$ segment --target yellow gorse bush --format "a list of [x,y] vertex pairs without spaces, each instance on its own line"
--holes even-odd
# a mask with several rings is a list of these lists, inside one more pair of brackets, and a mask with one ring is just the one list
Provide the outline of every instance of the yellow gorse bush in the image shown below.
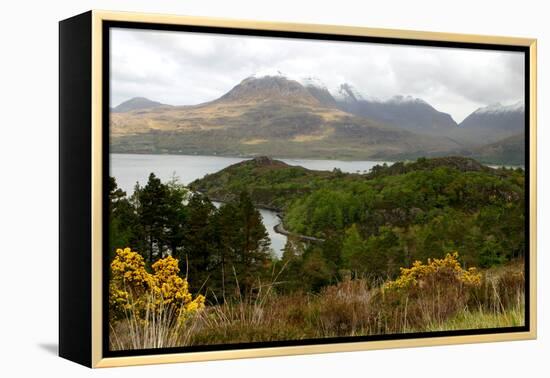
[[466,286],[475,287],[481,285],[481,275],[475,268],[463,269],[458,260],[458,252],[448,253],[443,259],[428,259],[428,263],[424,264],[420,261],[414,261],[412,268],[401,268],[401,274],[396,280],[390,281],[384,285],[384,289],[403,289],[422,288],[427,286],[431,286],[434,282],[441,283],[455,283],[462,284]]
[[147,271],[143,257],[138,253],[128,248],[116,250],[116,254],[111,264],[111,273],[109,298],[111,314],[114,318],[124,317],[127,311],[131,311],[135,314],[144,314],[148,311],[160,311],[173,310],[177,312],[179,319],[183,320],[203,308],[205,299],[201,294],[194,296],[189,292],[189,286],[187,280],[179,276],[178,260],[170,256],[159,260],[152,265],[152,273]]
[[145,270],[145,262],[143,258],[139,253],[131,251],[130,247],[124,249],[117,249],[115,257],[111,264],[111,272],[112,274],[111,279],[113,282],[120,281],[135,288],[138,286],[145,289],[153,286],[153,276]]
[[459,261],[459,256],[457,252],[447,254],[444,258],[428,259],[426,264],[416,260],[410,268],[401,268],[401,273],[399,277],[383,285],[377,303],[383,315],[382,323],[393,324],[392,332],[405,332],[416,329],[420,329],[428,324],[441,326],[445,321],[468,308],[473,294],[481,286],[482,276],[475,268],[463,269]]

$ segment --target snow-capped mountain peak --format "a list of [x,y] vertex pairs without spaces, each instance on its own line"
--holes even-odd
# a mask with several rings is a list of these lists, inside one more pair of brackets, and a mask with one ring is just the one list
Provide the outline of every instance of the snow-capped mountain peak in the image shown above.
[[476,110],[475,113],[480,114],[494,114],[498,113],[519,112],[523,112],[525,107],[523,99],[517,102],[509,105],[504,105],[499,102],[490,105],[485,107],[482,107]]
[[385,101],[385,102],[395,104],[418,103],[416,104],[428,104],[427,102],[419,98],[414,97],[409,95],[403,96],[405,95],[397,95],[392,97]]

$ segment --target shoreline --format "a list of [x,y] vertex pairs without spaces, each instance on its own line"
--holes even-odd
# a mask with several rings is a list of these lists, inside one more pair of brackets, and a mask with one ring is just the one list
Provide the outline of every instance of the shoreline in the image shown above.
[[285,229],[284,228],[282,221],[280,218],[280,222],[276,225],[274,227],[274,231],[280,234],[284,235],[288,237],[295,238],[299,239],[303,241],[316,242],[322,243],[326,240],[324,239],[318,238],[310,236],[294,233],[291,232]]
[[[349,159],[325,157],[297,157],[269,156],[273,159],[278,160],[295,160],[318,161],[335,161],[344,163],[373,162],[390,166],[399,162],[408,162],[415,161],[421,157],[413,158],[406,158],[396,159],[392,161],[386,160],[380,160],[375,158],[353,159]],[[158,156],[189,157],[220,158],[235,159],[250,160],[263,155],[259,154],[255,155],[243,155],[239,156],[231,155],[208,155],[200,154],[178,153],[130,152],[123,152],[109,151],[109,155],[115,155]],[[525,163],[521,164],[502,163],[502,162],[497,163],[478,159],[468,156],[458,154],[457,156],[474,159],[481,164],[490,168],[495,169],[505,168],[508,169],[517,169],[519,168],[525,170]],[[422,156],[428,158],[439,157],[456,156],[451,154],[452,155],[430,156]],[[347,172],[351,174],[355,172]]]
[[[288,238],[294,238],[298,239],[302,241],[315,242],[323,243],[325,239],[315,237],[291,232],[285,229],[283,223],[283,213],[280,209],[260,204],[254,204],[255,208],[269,211],[273,212],[280,221],[272,228],[275,232]],[[227,203],[227,200],[222,200],[215,198],[208,197],[211,202],[223,203]],[[200,191],[199,193],[206,195]]]
[[[200,154],[178,153],[171,152],[169,153],[141,152],[127,152],[109,151],[109,155],[143,155],[166,156],[179,156],[217,158],[239,159],[248,160],[263,156],[263,154],[245,155],[212,155]],[[374,162],[382,164],[392,164],[401,160],[389,161],[372,158],[356,159],[348,159],[325,157],[311,157],[281,156],[268,156],[273,159],[280,160],[301,160],[324,161],[354,162]]]

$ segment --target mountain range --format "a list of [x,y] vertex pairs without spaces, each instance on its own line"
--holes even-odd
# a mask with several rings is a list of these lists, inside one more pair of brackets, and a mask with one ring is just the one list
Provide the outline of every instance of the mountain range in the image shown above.
[[456,128],[457,124],[449,114],[438,111],[428,103],[421,99],[408,96],[394,96],[384,102],[376,98],[365,98],[349,84],[343,84],[339,86],[336,99],[338,107],[347,112],[363,117],[375,120],[382,123],[396,127],[403,128],[415,132],[425,133],[433,135],[446,135],[452,128]]
[[[350,84],[342,84],[332,93],[316,78],[294,80],[281,75],[247,77],[222,96],[209,102],[191,106],[172,106],[142,98],[134,98],[115,107],[111,112],[111,152],[206,154],[236,156],[248,156],[265,155],[302,158],[361,159],[393,160],[397,159],[458,154],[482,158],[483,161],[511,164],[523,164],[523,155],[517,151],[519,137],[523,135],[524,109],[521,103],[510,106],[495,105],[478,109],[458,125],[449,114],[439,111],[422,99],[397,95],[385,101],[362,95]],[[514,142],[514,152],[507,158],[507,149],[497,147],[500,141],[506,144],[508,139]]]

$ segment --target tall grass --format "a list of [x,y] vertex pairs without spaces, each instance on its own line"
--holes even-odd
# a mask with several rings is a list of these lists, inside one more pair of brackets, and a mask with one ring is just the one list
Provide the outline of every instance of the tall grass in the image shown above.
[[147,294],[144,314],[137,311],[136,300],[130,295],[128,308],[125,312],[125,317],[119,321],[110,321],[110,344],[111,350],[124,350],[158,348],[171,347],[187,345],[198,324],[196,320],[196,315],[186,318],[181,309],[177,310],[174,306],[164,304],[164,298],[151,292]]
[[413,331],[436,331],[470,329],[496,328],[521,326],[525,325],[525,286],[524,265],[520,263],[514,263],[503,267],[489,269],[483,273],[481,285],[477,288],[471,290],[469,294],[469,300],[464,308],[445,318],[438,321],[429,322],[419,329],[413,329]]
[[147,314],[144,321],[130,311],[125,319],[114,324],[111,330],[111,346],[115,349],[130,349],[196,345],[308,339],[341,336],[350,336],[466,329],[476,329],[524,325],[525,300],[524,295],[525,282],[522,263],[516,263],[505,267],[483,271],[481,283],[474,288],[449,283],[445,285],[436,282],[430,290],[423,288],[418,292],[407,292],[401,295],[388,294],[383,288],[384,284],[363,279],[349,279],[325,288],[317,294],[299,292],[280,296],[276,290],[277,276],[269,283],[257,283],[253,291],[235,299],[212,303],[192,318],[182,322],[177,321],[178,315],[168,310]]

